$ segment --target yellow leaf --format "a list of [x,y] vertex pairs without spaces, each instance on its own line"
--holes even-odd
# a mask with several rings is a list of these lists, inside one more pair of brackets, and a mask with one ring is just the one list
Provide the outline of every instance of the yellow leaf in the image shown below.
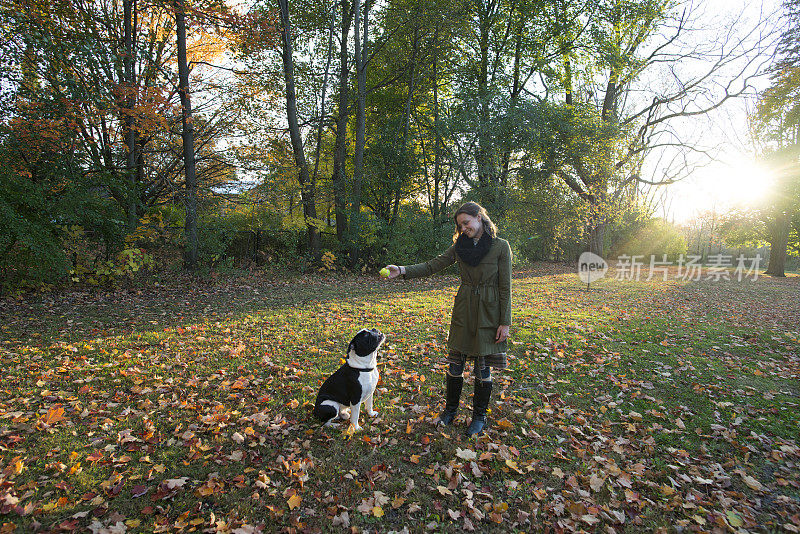
[[57,505],[56,502],[51,502],[42,506],[42,510],[46,512],[49,512],[56,508]]
[[494,511],[500,513],[507,511],[509,507],[507,503],[503,502],[500,503],[495,505],[494,506]]
[[299,507],[300,504],[302,500],[301,497],[296,494],[289,498],[287,502],[290,509],[291,510],[295,509],[295,508]]
[[125,520],[125,525],[129,527],[130,528],[136,528],[141,525],[141,521],[137,519],[131,519],[126,521]]
[[452,492],[447,488],[443,486],[437,486],[437,488],[438,492],[442,495],[452,495]]
[[24,469],[24,463],[19,457],[15,457],[12,461],[10,465],[13,474],[17,475],[21,473]]
[[420,460],[420,456],[418,455],[411,455],[410,459],[409,460],[411,463],[418,464]]
[[379,506],[375,506],[372,510],[372,512],[374,516],[379,518],[383,516],[384,514],[383,508]]

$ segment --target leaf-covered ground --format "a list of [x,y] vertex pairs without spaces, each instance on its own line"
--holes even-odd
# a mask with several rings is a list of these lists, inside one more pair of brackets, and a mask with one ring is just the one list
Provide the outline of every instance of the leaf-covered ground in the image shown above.
[[[315,276],[285,281],[244,277],[204,286],[185,282],[137,291],[68,293],[0,304],[0,532],[159,532],[498,531],[800,531],[800,450],[798,422],[800,399],[800,278],[707,282],[602,280],[586,291],[571,272],[546,265],[516,271],[510,369],[496,374],[488,433],[475,442],[460,436],[470,416],[471,382],[468,376],[457,423],[443,430],[431,424],[441,407],[446,332],[457,279],[451,275],[413,282],[384,282],[374,278]],[[321,428],[310,418],[311,404],[323,379],[339,365],[349,338],[364,325],[386,332],[375,420],[362,419],[363,433]]]

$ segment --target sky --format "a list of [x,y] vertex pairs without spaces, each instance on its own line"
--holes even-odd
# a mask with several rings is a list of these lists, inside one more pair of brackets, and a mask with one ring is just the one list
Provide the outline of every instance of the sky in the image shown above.
[[752,206],[762,199],[768,191],[773,179],[770,173],[748,153],[734,153],[726,156],[724,161],[715,162],[695,172],[683,182],[669,186],[669,210],[668,219],[678,224],[685,224],[705,212],[713,211],[718,214],[736,206]]
[[[695,169],[687,177],[675,184],[669,185],[665,197],[665,208],[655,214],[679,224],[685,224],[704,212],[715,211],[719,213],[737,205],[752,205],[764,196],[772,180],[771,175],[756,159],[753,143],[749,134],[747,115],[755,106],[754,97],[734,101],[706,119],[697,119],[696,125],[701,129],[708,145],[714,145],[718,152],[713,161]],[[708,15],[709,24],[714,25],[728,17],[744,14],[747,19],[755,20],[763,13],[779,13],[781,2],[777,0],[758,2],[747,2],[739,0],[698,0]],[[761,90],[768,86],[768,78],[755,80],[756,87]]]

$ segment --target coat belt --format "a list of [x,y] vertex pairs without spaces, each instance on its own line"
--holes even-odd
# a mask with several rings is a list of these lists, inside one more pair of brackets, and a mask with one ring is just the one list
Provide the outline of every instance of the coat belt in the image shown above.
[[471,288],[470,293],[477,295],[479,295],[479,292],[480,288],[485,287],[489,287],[493,285],[492,283],[488,283],[472,284],[462,283],[462,285],[464,285],[470,288]]

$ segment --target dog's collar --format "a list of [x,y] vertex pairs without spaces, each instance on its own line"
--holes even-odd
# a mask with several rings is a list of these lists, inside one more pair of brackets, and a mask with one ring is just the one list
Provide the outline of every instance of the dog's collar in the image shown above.
[[376,368],[360,368],[351,366],[349,363],[347,363],[348,367],[349,367],[360,372],[370,372],[374,370]]

